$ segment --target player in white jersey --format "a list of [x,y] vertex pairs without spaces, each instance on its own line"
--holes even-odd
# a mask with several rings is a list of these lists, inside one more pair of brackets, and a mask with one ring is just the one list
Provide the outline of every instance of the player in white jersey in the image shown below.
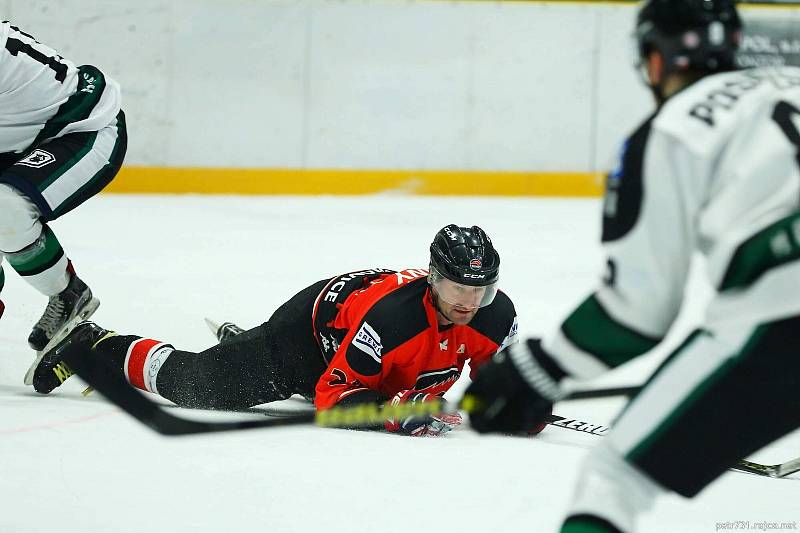
[[706,256],[709,278],[716,291],[708,307],[703,327],[692,333],[655,372],[615,422],[613,431],[587,458],[562,532],[631,532],[637,516],[651,506],[656,496],[670,491],[692,498],[734,463],[800,426],[800,143],[800,69],[792,67],[735,71],[734,55],[741,38],[741,22],[732,0],[647,0],[639,11],[636,33],[644,75],[658,102],[657,110],[624,142],[619,165],[608,177],[603,212],[602,241],[607,260],[598,288],[565,319],[556,332],[541,339],[530,339],[503,352],[481,370],[466,393],[482,408],[470,418],[479,431],[518,431],[538,422],[564,394],[563,378],[588,379],[650,350],[665,337],[681,306],[691,255],[696,250]]
[[[44,313],[34,326],[27,342],[39,353],[24,380],[30,385],[33,370],[47,345],[64,336],[75,323],[90,316],[99,304],[86,284],[79,278],[48,223],[73,209],[98,192],[112,180],[121,166],[127,148],[127,137],[119,85],[94,66],[88,65],[77,66],[18,28],[5,21],[0,24],[0,290],[4,283],[3,258],[31,285],[50,299]],[[0,300],[0,316],[5,307]]]

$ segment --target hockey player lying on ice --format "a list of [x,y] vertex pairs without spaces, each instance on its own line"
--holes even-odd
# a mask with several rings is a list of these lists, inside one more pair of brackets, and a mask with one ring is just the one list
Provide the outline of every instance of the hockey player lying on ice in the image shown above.
[[[430,270],[410,269],[399,271],[377,268],[341,275],[314,283],[280,306],[267,322],[246,332],[228,323],[216,331],[220,344],[198,353],[177,350],[170,344],[138,336],[117,334],[86,321],[43,357],[34,374],[33,386],[40,393],[50,393],[73,373],[62,360],[65,354],[78,350],[90,357],[108,357],[132,385],[187,407],[234,410],[301,395],[314,401],[317,409],[360,402],[417,402],[443,395],[458,378],[467,359],[474,370],[498,351],[516,340],[517,325],[514,306],[508,296],[498,290],[499,256],[482,228],[448,225],[437,233],[430,247]],[[386,421],[386,430],[419,436],[443,434],[462,422],[458,414]]]

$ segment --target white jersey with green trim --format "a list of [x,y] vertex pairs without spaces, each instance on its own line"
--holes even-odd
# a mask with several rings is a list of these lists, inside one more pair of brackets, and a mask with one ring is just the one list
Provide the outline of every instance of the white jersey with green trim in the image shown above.
[[738,327],[800,314],[800,103],[800,67],[739,70],[705,77],[675,94],[625,141],[617,168],[609,174],[603,208],[603,245],[607,260],[603,277],[596,291],[567,318],[556,333],[544,339],[544,347],[569,372],[578,377],[588,378],[650,349],[664,337],[680,310],[693,251],[705,255],[709,279],[717,291],[706,312],[707,327]]
[[121,107],[121,94],[119,85],[92,67],[87,70],[62,57],[53,49],[36,41],[32,36],[4,20],[0,25],[0,153],[20,152],[36,143],[73,132],[97,131],[113,122]]

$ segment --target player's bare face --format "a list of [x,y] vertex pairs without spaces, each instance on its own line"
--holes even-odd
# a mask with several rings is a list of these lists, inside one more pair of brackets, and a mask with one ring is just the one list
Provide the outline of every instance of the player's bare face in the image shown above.
[[464,325],[470,322],[477,312],[486,290],[485,287],[476,287],[464,285],[445,279],[437,285],[437,295],[438,311],[440,315],[440,323],[446,324],[451,323],[458,325]]

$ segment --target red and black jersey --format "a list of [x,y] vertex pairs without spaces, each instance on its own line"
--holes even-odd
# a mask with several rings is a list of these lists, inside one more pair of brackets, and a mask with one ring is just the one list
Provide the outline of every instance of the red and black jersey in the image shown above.
[[359,401],[365,398],[386,399],[403,390],[413,389],[442,395],[458,378],[466,361],[470,360],[473,371],[500,349],[516,340],[517,326],[515,309],[509,297],[499,291],[492,304],[479,309],[472,321],[466,325],[439,326],[427,279],[428,270],[410,269],[396,272],[384,269],[370,269],[333,278],[320,293],[314,306],[314,333],[328,367],[316,385],[315,404],[318,409],[325,409],[343,401]]

